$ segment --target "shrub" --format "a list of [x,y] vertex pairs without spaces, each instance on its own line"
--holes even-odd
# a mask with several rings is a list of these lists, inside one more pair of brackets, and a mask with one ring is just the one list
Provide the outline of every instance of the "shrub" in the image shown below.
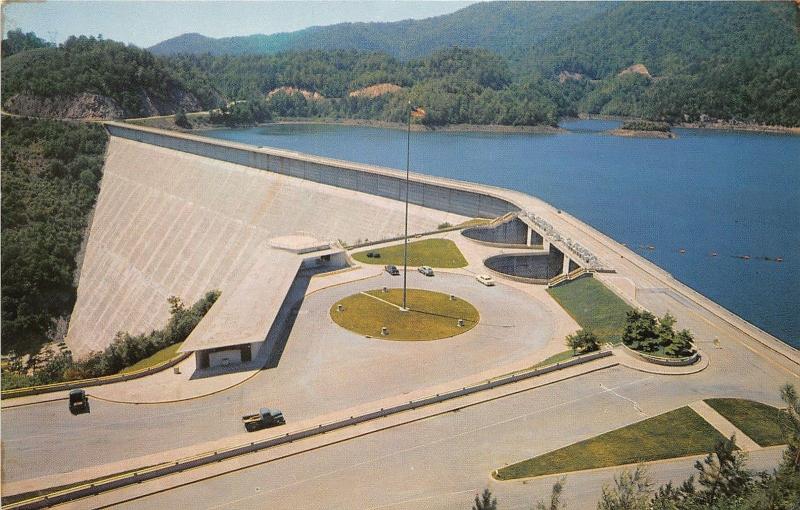
[[43,366],[31,375],[9,372],[3,372],[2,389],[4,390],[115,374],[166,347],[185,340],[219,297],[220,291],[209,291],[192,306],[187,309],[177,297],[169,298],[171,316],[164,329],[134,336],[126,332],[118,332],[110,345],[100,352],[92,352],[85,360],[75,361],[68,354],[59,354],[46,361]]
[[598,350],[599,348],[599,339],[593,332],[582,329],[577,332],[566,337],[566,343],[576,354],[581,353],[586,353]]

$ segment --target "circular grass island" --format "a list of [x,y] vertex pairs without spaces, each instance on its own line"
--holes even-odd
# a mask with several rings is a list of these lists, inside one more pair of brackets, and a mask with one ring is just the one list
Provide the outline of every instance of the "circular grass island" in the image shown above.
[[[419,289],[407,289],[408,310],[402,311],[403,293],[402,288],[392,288],[385,292],[381,289],[366,291],[346,297],[334,303],[330,310],[331,319],[340,326],[360,335],[391,340],[406,341],[428,341],[451,337],[464,333],[476,326],[480,318],[478,310],[468,302],[458,297],[451,299],[449,294]],[[384,327],[388,328],[386,334],[381,333]]]

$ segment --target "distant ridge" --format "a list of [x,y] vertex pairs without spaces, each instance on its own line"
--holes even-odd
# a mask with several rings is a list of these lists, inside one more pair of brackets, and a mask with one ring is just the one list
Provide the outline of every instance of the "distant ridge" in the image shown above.
[[181,35],[161,42],[149,48],[152,53],[159,55],[192,54],[237,55],[274,53],[291,50],[320,49],[324,50],[347,49],[383,52],[404,60],[425,56],[438,49],[445,47],[483,48],[504,54],[515,48],[529,47],[555,31],[568,29],[586,19],[607,11],[614,6],[610,3],[570,2],[494,2],[474,4],[450,14],[419,20],[408,20],[386,23],[344,23],[321,27],[312,27],[295,32],[266,35],[261,34],[221,38],[212,38],[193,33]]

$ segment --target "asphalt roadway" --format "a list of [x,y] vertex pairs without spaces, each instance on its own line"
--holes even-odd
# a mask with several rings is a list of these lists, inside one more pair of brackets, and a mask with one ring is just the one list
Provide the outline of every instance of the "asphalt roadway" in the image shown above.
[[262,371],[245,383],[221,393],[187,401],[152,405],[118,404],[91,398],[91,414],[74,417],[68,414],[66,400],[3,409],[2,478],[5,483],[61,473],[240,435],[243,442],[252,440],[243,430],[240,417],[264,406],[277,407],[293,423],[470,376],[534,355],[553,338],[553,318],[528,294],[502,284],[488,289],[469,276],[441,273],[431,279],[415,272],[409,274],[409,286],[452,293],[467,299],[481,310],[481,322],[473,329],[456,337],[429,342],[400,342],[361,337],[336,326],[328,316],[331,304],[358,291],[401,285],[401,278],[385,275],[326,289],[307,295],[277,367]]
[[[475,493],[488,486],[495,493],[502,509],[532,507],[537,499],[546,496],[554,478],[525,483],[493,481],[491,470],[689,403],[702,395],[730,393],[776,404],[778,380],[765,381],[757,374],[741,373],[741,384],[716,384],[720,372],[711,368],[695,375],[681,377],[646,374],[622,367],[614,367],[548,386],[537,388],[467,408],[238,471],[128,501],[125,489],[96,500],[88,499],[68,506],[72,508],[88,508],[113,500],[114,508],[181,508],[190,500],[193,508],[216,509],[242,509],[262,507],[318,509],[339,508],[469,508]],[[570,508],[591,508],[603,483],[611,482],[612,472],[574,474],[567,477],[566,498]],[[656,482],[685,478],[692,471],[692,461],[682,461],[655,466],[652,470]],[[781,452],[772,450],[752,453],[750,467],[762,469],[774,465]],[[150,482],[153,491],[181,481],[164,479]]]
[[[699,307],[662,291],[639,295],[658,313],[668,310],[678,314],[680,327],[691,327],[705,356],[710,360],[708,368],[695,374],[678,376],[649,374],[618,366],[423,420],[204,480],[200,483],[181,484],[181,474],[154,481],[147,487],[118,490],[99,499],[77,502],[69,508],[87,508],[110,501],[122,508],[169,508],[191,500],[196,508],[252,508],[268,505],[284,508],[469,508],[475,493],[489,486],[504,508],[530,508],[538,497],[545,497],[554,478],[528,482],[495,482],[490,475],[492,470],[708,397],[740,397],[780,406],[779,389],[785,383],[799,383],[797,364],[743,336]],[[593,508],[603,484],[612,481],[613,470],[568,475],[566,497],[571,508]],[[656,482],[685,479],[692,471],[692,461],[684,460],[659,464],[652,468]],[[753,469],[766,469],[776,464],[781,452],[773,449],[750,454]],[[140,491],[158,491],[148,496],[125,501]],[[719,338],[719,348],[712,340]]]

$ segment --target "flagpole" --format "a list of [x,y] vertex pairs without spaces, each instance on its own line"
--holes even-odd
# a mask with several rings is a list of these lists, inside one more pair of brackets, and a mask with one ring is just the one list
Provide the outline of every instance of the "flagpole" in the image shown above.
[[403,299],[403,309],[407,311],[407,273],[408,235],[408,215],[409,193],[410,152],[410,141],[411,105],[411,101],[408,101],[408,107],[407,130],[407,154],[406,177],[405,210],[405,224],[404,247]]

